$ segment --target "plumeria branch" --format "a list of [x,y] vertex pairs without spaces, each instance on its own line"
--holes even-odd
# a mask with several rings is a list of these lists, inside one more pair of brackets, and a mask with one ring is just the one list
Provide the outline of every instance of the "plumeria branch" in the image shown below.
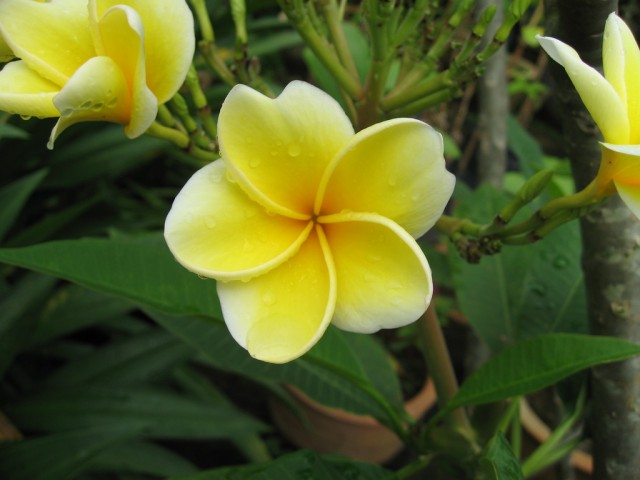
[[605,199],[599,192],[594,181],[582,190],[573,194],[551,200],[525,220],[511,225],[511,221],[520,210],[540,195],[551,179],[553,172],[549,170],[543,170],[528,180],[514,197],[494,218],[489,224],[483,225],[474,223],[470,220],[444,215],[437,222],[435,228],[449,237],[464,258],[471,263],[477,263],[483,255],[491,255],[499,252],[503,244],[514,245],[524,245],[539,241],[561,225],[585,215]]

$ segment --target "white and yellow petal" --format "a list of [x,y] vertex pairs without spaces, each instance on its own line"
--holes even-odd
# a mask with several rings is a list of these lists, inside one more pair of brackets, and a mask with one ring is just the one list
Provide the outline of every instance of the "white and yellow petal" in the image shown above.
[[149,127],[156,117],[158,106],[158,101],[147,85],[146,74],[144,41],[145,29],[142,19],[137,11],[127,6],[117,6],[108,10],[100,19],[95,30],[95,35],[99,44],[99,53],[113,60],[120,68],[128,85],[131,109],[125,123],[125,132],[129,138],[135,138],[143,134]]
[[283,363],[297,358],[305,353],[319,340],[331,321],[336,301],[336,278],[328,246],[321,230],[316,228],[295,256],[277,268],[246,283],[240,282],[218,283],[218,292],[225,321],[234,339],[257,359],[274,363]]
[[315,195],[326,167],[353,135],[353,127],[337,102],[324,92],[304,82],[294,81],[288,85],[278,98],[271,99],[244,85],[239,85],[233,88],[224,102],[219,116],[218,131],[222,157],[243,189],[253,198],[272,211],[295,218],[309,218],[313,210]]
[[22,61],[14,61],[4,66],[0,74],[0,110],[25,116],[46,117],[58,117],[59,113],[54,104],[53,99],[59,93],[60,89],[57,85],[45,79],[33,71]]
[[631,131],[626,107],[616,90],[598,71],[583,62],[573,48],[554,38],[537,36],[540,44],[551,58],[564,67],[569,77],[573,83],[585,106],[600,129],[606,141],[612,143],[628,144]]
[[316,207],[316,211],[323,215],[337,213],[345,209],[362,212],[376,213],[391,219],[417,238],[427,231],[441,215],[453,191],[456,178],[445,169],[442,136],[428,125],[417,120],[407,119],[394,119],[374,125],[358,133],[329,167],[321,185]]
[[163,103],[169,100],[182,85],[192,61],[195,48],[195,40],[193,16],[189,8],[184,0],[155,0],[151,2],[147,0],[89,0],[89,6],[93,22],[97,23],[104,17],[111,8],[124,6],[135,10],[139,16],[144,27],[144,42],[146,78],[147,85],[157,98],[159,103]]
[[131,110],[128,87],[125,77],[117,64],[110,57],[99,56],[91,59],[79,68],[54,99],[54,103],[61,115],[59,120],[52,132],[48,147],[52,148],[55,140],[60,133],[73,124],[84,121],[107,121],[119,123],[128,123]]
[[626,143],[640,143],[640,85],[638,81],[640,77],[640,51],[630,28],[613,12],[608,18],[605,26],[603,46],[603,66],[606,79],[613,85],[626,107],[631,129],[630,136]]
[[344,213],[319,218],[330,246],[335,266],[338,288],[336,308],[332,323],[341,329],[363,333],[371,333],[383,328],[396,328],[417,320],[429,305],[433,291],[431,273],[427,260],[415,241],[407,232],[392,221],[378,215],[355,213]]
[[234,184],[226,179],[226,168],[223,162],[218,160],[202,168],[191,177],[176,198],[165,222],[165,238],[170,249],[178,261],[188,269],[203,276],[225,281],[234,280],[247,280],[270,271],[294,255],[310,233],[313,223],[299,221],[267,213],[260,205],[252,201]]
[[95,54],[89,29],[88,14],[86,2],[74,0],[58,0],[45,2],[18,0],[0,0],[0,34],[16,56],[20,58],[33,70],[46,79],[60,86],[64,85],[77,69]]

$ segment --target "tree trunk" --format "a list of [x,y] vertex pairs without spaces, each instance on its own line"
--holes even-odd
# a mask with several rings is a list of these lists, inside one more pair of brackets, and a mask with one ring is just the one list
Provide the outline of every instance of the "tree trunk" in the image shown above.
[[[506,47],[502,46],[485,64],[486,70],[478,82],[479,119],[480,139],[478,153],[478,178],[480,183],[488,183],[502,190],[507,163],[507,118],[509,111],[509,99],[506,74],[507,56]],[[479,0],[477,9],[478,15],[486,8],[493,4],[497,7],[496,14],[489,28],[489,32],[493,34],[499,27],[504,17],[502,0]]]
[[[614,197],[581,220],[583,243],[583,266],[587,291],[591,331],[594,335],[608,335],[640,343],[640,224],[618,198]],[[594,466],[594,478],[600,480],[639,479],[640,472],[640,358],[602,366],[592,369],[590,433],[593,440]],[[604,26],[607,16],[617,8],[617,2],[609,0],[557,0],[549,3],[551,23],[548,34],[562,40],[576,48],[584,61],[599,69],[602,65],[601,51]],[[600,160],[600,150],[596,140],[597,130],[563,70],[555,66],[553,71],[558,87],[556,95],[561,105],[565,142],[578,188],[582,188],[595,176]]]

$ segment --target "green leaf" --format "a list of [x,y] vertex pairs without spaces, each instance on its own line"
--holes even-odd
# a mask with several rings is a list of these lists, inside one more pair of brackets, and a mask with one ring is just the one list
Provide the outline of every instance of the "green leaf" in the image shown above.
[[479,480],[524,480],[524,476],[518,459],[515,455],[510,445],[502,433],[498,432],[490,441],[486,447],[480,459],[480,475]]
[[470,376],[461,386],[457,394],[447,405],[448,410],[464,405],[489,403],[515,396],[523,395],[540,390],[584,369],[600,364],[622,360],[640,353],[640,346],[617,338],[573,334],[551,334],[523,341],[508,348],[491,359]]
[[81,356],[67,363],[46,379],[47,386],[70,386],[92,383],[98,385],[134,386],[148,381],[161,374],[190,357],[193,350],[172,335],[162,330],[156,329],[126,338],[119,341],[112,341],[101,348],[89,354]]
[[28,132],[13,125],[7,124],[0,124],[0,139],[21,139],[23,140],[29,138],[29,134]]
[[[453,279],[456,290],[456,296],[462,311],[478,334],[494,351],[517,339],[517,325],[514,321],[517,317],[526,273],[532,260],[530,255],[522,255],[522,249],[505,247],[499,254],[482,257],[480,264],[474,265],[466,263],[455,250],[451,249],[454,274]],[[463,195],[458,195],[461,201],[455,215],[481,223],[488,223],[507,202],[509,198],[488,185],[484,185],[474,192],[466,192],[462,191]]]
[[62,230],[71,223],[92,207],[97,204],[99,197],[98,195],[87,200],[83,200],[63,210],[48,214],[41,220],[21,230],[14,235],[7,241],[5,246],[10,247],[30,245],[48,240],[52,236]]
[[[344,333],[331,326],[317,345],[306,355],[292,362],[280,365],[266,363],[254,359],[232,339],[223,323],[200,317],[176,317],[150,312],[152,318],[200,352],[210,365],[251,378],[258,382],[282,382],[295,385],[319,403],[359,414],[373,416],[389,426],[396,420],[403,407],[397,403],[401,395],[395,390],[397,382],[378,392],[377,387],[378,379],[374,380],[370,377],[377,375],[381,378],[388,378],[390,374],[386,371],[392,368],[384,350],[368,336]],[[360,352],[365,349],[370,351],[367,356],[360,358],[354,351]],[[364,360],[368,363],[365,369]]]
[[24,205],[30,196],[47,174],[47,170],[42,169],[13,182],[5,186],[0,189],[0,205],[2,205],[0,212],[0,241],[5,237]]
[[301,480],[305,479],[322,480],[348,479],[353,480],[391,480],[396,477],[393,473],[376,465],[353,461],[336,456],[324,455],[309,451],[299,451],[281,457],[273,461],[261,464],[236,467],[228,467],[183,477],[174,477],[169,480]]
[[84,470],[93,458],[108,447],[132,436],[132,429],[128,425],[120,423],[98,428],[90,428],[12,442],[0,443],[0,478],[15,480],[68,480]]
[[49,188],[68,188],[99,180],[114,179],[131,170],[137,168],[156,157],[158,152],[168,147],[166,141],[149,136],[145,136],[132,140],[125,136],[121,126],[106,126],[100,129],[91,129],[59,146],[53,151],[48,163],[52,172],[42,184]]
[[122,316],[135,307],[131,302],[90,290],[80,286],[67,284],[57,290],[50,298],[38,321],[35,330],[28,343],[28,348],[42,345],[55,339],[91,326],[101,324]]
[[14,357],[28,342],[34,328],[37,317],[35,310],[40,308],[54,287],[56,279],[34,273],[30,273],[21,278],[11,289],[8,296],[0,300],[0,378]]
[[152,475],[164,478],[168,476],[174,476],[195,474],[198,470],[194,465],[183,457],[168,449],[152,443],[137,441],[116,444],[104,450],[90,463],[90,471],[110,471],[119,473],[130,472]]
[[82,429],[120,424],[126,424],[138,436],[150,438],[183,439],[217,439],[233,437],[243,433],[264,431],[265,427],[262,423],[221,402],[215,404],[192,399],[180,394],[151,388],[138,388],[85,386],[51,389],[26,397],[4,407],[6,413],[20,429],[56,432]]
[[[581,245],[578,225],[574,222],[558,228],[543,241],[531,246],[517,247],[504,246],[499,254],[483,257],[479,265],[471,265],[463,261],[455,250],[450,253],[454,272],[453,279],[460,308],[480,337],[494,351],[519,340],[547,333],[583,333],[587,329],[586,297],[581,266]],[[456,214],[483,223],[492,218],[508,200],[506,196],[485,185],[474,192],[463,192],[460,196],[460,206]]]
[[60,277],[85,286],[173,314],[195,314],[222,317],[214,282],[202,280],[179,265],[172,256],[160,234],[151,234],[134,237],[120,237],[108,239],[86,239],[51,242],[28,247],[12,249],[0,249],[0,261]]

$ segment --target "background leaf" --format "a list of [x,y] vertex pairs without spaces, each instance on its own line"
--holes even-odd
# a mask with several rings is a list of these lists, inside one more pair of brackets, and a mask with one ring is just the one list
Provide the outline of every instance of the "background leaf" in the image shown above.
[[396,477],[393,473],[375,465],[352,461],[336,456],[322,455],[309,451],[300,451],[280,457],[276,460],[264,464],[222,468],[184,477],[175,477],[169,480],[300,480],[304,479],[325,480],[347,479],[352,480],[392,480]]
[[622,360],[640,353],[640,346],[617,338],[572,334],[550,334],[523,341],[508,348],[496,355],[464,381],[455,397],[447,404],[447,409],[452,409],[463,405],[487,403],[534,392],[560,381],[570,375],[595,365]]
[[12,249],[0,249],[0,261],[50,274],[123,298],[147,305],[171,314],[201,314],[222,318],[214,281],[204,281],[185,269],[175,261],[160,234],[151,234],[134,237],[120,237],[108,239],[86,239],[51,242],[28,247]]

